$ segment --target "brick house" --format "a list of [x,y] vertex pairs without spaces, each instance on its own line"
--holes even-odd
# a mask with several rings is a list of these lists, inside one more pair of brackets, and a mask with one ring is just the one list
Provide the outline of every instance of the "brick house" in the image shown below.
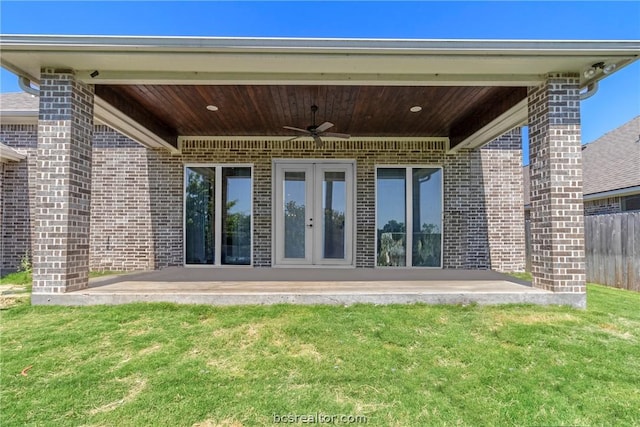
[[22,158],[2,162],[3,268],[8,268],[25,251],[31,250],[34,269],[34,295],[68,292],[87,287],[89,269],[155,269],[176,265],[216,268],[305,268],[311,275],[316,268],[364,268],[423,269],[426,278],[432,269],[485,269],[523,271],[524,247],[520,125],[529,124],[532,173],[533,286],[570,297],[571,303],[584,306],[585,294],[579,101],[583,90],[592,91],[600,79],[637,59],[640,49],[638,42],[476,41],[269,39],[254,39],[40,36],[2,35],[2,65],[19,76],[26,90],[34,93],[29,122],[16,111],[3,112],[1,142]]
[[[583,169],[583,187],[584,215],[591,215],[606,214],[640,210],[640,115],[590,143],[583,145],[582,149]],[[530,183],[529,166],[524,166],[523,171],[525,194],[525,217],[529,217],[530,205],[530,196],[527,191]]]

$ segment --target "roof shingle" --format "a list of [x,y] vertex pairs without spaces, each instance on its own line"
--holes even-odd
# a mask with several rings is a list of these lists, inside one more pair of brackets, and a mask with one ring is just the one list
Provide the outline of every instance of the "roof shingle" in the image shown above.
[[39,99],[32,95],[22,92],[16,92],[14,93],[4,93],[0,94],[0,111],[37,111],[39,107]]

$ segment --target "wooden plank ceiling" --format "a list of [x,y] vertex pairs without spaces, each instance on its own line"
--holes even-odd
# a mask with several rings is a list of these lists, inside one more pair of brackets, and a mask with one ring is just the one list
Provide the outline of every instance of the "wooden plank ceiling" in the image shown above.
[[[336,125],[330,131],[350,134],[355,137],[432,137],[451,136],[459,139],[472,133],[526,97],[526,87],[420,87],[386,86],[223,85],[215,86],[178,85],[96,85],[96,94],[162,135],[211,136],[298,136],[282,126],[306,127],[312,124],[310,108],[314,104],[319,107],[316,118],[316,125],[328,120]],[[409,112],[412,106],[423,107],[419,113]],[[216,105],[218,111],[208,111],[207,105]]]

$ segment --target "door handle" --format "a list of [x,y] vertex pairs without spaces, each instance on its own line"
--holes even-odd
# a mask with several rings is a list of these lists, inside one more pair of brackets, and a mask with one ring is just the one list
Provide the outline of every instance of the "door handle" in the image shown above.
[[313,227],[313,224],[307,224],[307,227]]

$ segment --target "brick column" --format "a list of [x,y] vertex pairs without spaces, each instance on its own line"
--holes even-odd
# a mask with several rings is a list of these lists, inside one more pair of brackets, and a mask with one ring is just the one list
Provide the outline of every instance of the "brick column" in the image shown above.
[[579,88],[579,76],[566,74],[548,75],[544,84],[529,89],[528,97],[531,183],[531,218],[533,286],[555,292],[585,293],[584,219],[583,214]]
[[85,288],[88,284],[89,262],[89,242],[91,181],[91,168],[93,120],[93,88],[76,80],[72,71],[66,70],[43,69],[41,73],[38,132],[35,228],[33,247],[33,293],[59,293]]

